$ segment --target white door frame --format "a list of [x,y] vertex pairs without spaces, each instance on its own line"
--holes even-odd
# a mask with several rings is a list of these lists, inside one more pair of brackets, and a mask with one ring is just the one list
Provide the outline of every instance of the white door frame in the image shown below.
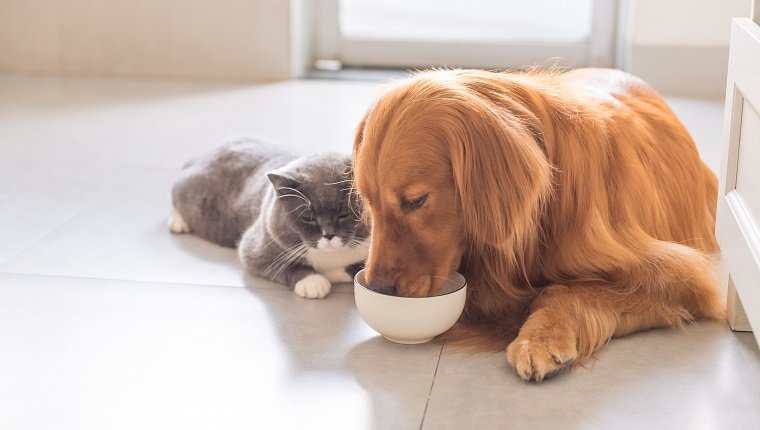
[[760,340],[760,184],[757,167],[760,162],[760,25],[747,18],[735,18],[732,24],[724,124],[724,144],[720,177],[716,234],[721,247],[723,263],[726,271],[723,281],[728,290],[727,317],[733,330],[749,330],[753,326],[759,330],[754,332],[756,340]]

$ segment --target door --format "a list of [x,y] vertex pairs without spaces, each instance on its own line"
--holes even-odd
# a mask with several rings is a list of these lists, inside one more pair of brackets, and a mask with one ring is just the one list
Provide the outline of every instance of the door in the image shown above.
[[598,66],[612,66],[614,61],[619,0],[533,0],[529,2],[520,0],[319,0],[317,26],[317,58],[324,60],[336,60],[344,65],[366,67],[423,67],[438,66],[496,68],[522,67],[527,65]]
[[748,331],[755,327],[755,338],[759,341],[760,325],[760,26],[757,22],[759,0],[755,0],[753,11],[756,21],[746,18],[735,18],[732,25],[724,126],[724,144],[720,180],[716,234],[722,250],[722,258],[726,273],[723,280],[728,289],[727,316],[732,329]]

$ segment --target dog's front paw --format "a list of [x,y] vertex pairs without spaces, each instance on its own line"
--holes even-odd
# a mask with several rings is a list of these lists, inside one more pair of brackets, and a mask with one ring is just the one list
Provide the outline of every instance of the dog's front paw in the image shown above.
[[538,382],[556,375],[570,368],[578,356],[575,340],[572,336],[559,336],[547,338],[537,337],[518,336],[507,348],[506,353],[509,364],[513,366],[521,378]]
[[320,274],[312,274],[305,277],[296,283],[294,287],[294,292],[301,297],[313,299],[321,299],[328,295],[331,289],[331,282],[324,276]]

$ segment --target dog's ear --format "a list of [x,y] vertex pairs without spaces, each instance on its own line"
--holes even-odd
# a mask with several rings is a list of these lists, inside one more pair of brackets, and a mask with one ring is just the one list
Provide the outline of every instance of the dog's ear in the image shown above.
[[354,140],[353,150],[353,154],[354,162],[360,148],[363,140],[365,127],[370,111],[368,110],[363,116],[357,127]]
[[355,171],[359,163],[358,157],[364,136],[365,126],[371,110],[370,108],[363,116],[357,127],[354,141],[352,157],[350,161],[350,165],[348,169],[347,176],[351,183],[351,190],[349,196],[349,200],[353,208],[353,213],[360,215],[356,217],[360,219],[366,225],[370,225],[369,217],[366,211],[363,210],[363,203],[362,199],[357,192],[357,189],[355,181],[356,177]]
[[505,108],[497,105],[473,91],[463,101],[468,105],[458,111],[456,121],[443,123],[446,130],[454,180],[467,235],[471,244],[486,244],[500,248],[513,248],[527,245],[526,240],[537,237],[539,211],[551,191],[553,169],[529,127]]

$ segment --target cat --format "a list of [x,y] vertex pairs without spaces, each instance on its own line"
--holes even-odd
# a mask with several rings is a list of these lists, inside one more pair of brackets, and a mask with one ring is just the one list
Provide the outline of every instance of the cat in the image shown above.
[[271,143],[259,139],[242,138],[225,143],[205,156],[188,162],[183,168],[172,189],[172,205],[168,228],[175,233],[191,233],[223,246],[237,248],[239,258],[249,273],[291,287],[298,296],[309,298],[323,298],[329,294],[333,283],[350,282],[363,265],[368,253],[368,229],[359,216],[361,209],[359,199],[351,196],[350,157],[337,154],[326,154],[301,157]]

